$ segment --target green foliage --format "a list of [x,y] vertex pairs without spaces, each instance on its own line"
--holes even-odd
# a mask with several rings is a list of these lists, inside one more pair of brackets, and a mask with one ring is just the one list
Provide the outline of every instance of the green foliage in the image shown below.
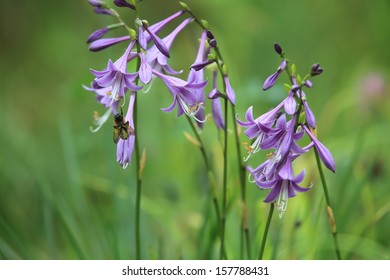
[[[86,1],[42,1],[28,1],[16,7],[10,1],[3,3],[0,12],[0,81],[2,88],[0,99],[0,117],[2,121],[0,137],[0,259],[127,259],[135,257],[134,238],[135,171],[132,164],[124,171],[115,161],[115,146],[112,142],[112,126],[108,124],[95,134],[89,132],[93,111],[104,112],[92,94],[83,90],[80,85],[90,83],[92,75],[88,73],[88,68],[103,69],[108,58],[117,59],[125,46],[120,45],[96,54],[88,52],[85,40],[91,32],[112,22],[108,18],[95,16]],[[390,54],[386,48],[390,42],[386,27],[390,2],[383,0],[373,2],[355,1],[310,1],[302,0],[284,3],[252,0],[239,2],[231,0],[196,1],[187,1],[193,11],[208,21],[229,66],[229,75],[237,96],[237,112],[242,119],[247,107],[253,104],[257,115],[276,104],[285,91],[276,87],[265,93],[260,90],[264,79],[276,69],[281,60],[273,50],[273,42],[278,41],[288,55],[302,69],[309,69],[313,63],[320,62],[325,73],[313,79],[314,87],[307,90],[307,98],[317,118],[318,138],[328,146],[336,161],[336,174],[326,173],[338,229],[342,256],[349,259],[390,259],[390,205],[389,176],[390,138],[389,122],[390,118],[389,85],[384,82],[390,77],[388,63]],[[186,140],[182,131],[192,133],[185,118],[176,118],[175,113],[165,114],[159,110],[171,103],[171,95],[157,80],[148,94],[139,94],[140,150],[147,149],[141,209],[142,254],[144,258],[167,259],[218,259],[218,229],[211,199],[213,194],[208,185],[208,176],[198,149]],[[308,176],[307,184],[314,182],[313,189],[290,200],[288,210],[283,219],[273,218],[264,255],[264,259],[335,259],[322,190],[316,169],[314,155],[310,153],[300,160],[299,170],[306,168]],[[241,209],[236,157],[231,136],[228,181],[228,213],[226,225],[226,250],[230,258],[240,258],[239,240]],[[252,258],[256,258],[269,207],[262,202],[267,193],[247,182],[247,210],[252,246]],[[214,181],[217,194],[221,194],[222,147],[212,121],[206,123],[202,135],[215,171]],[[180,37],[173,47],[172,65],[180,70],[194,59],[197,46],[190,34],[198,34],[198,29],[190,26],[190,31]],[[167,1],[163,9],[155,9],[155,0],[140,3],[140,12],[151,24],[181,8],[175,1]],[[256,165],[258,157],[250,160],[250,164]]]

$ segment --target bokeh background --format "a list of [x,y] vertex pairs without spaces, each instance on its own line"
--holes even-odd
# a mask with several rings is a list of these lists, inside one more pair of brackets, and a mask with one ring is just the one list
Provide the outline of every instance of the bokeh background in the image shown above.
[[[93,80],[88,68],[103,69],[109,57],[115,61],[122,53],[125,45],[118,45],[98,53],[90,53],[85,42],[91,32],[114,22],[109,16],[95,15],[86,1],[14,1],[0,0],[0,25],[0,259],[130,259],[135,257],[134,240],[135,173],[133,164],[124,170],[117,164],[110,122],[94,135],[89,129],[94,111],[104,112],[92,94],[82,89],[82,84],[88,85]],[[350,259],[390,259],[390,216],[389,159],[390,155],[389,50],[390,2],[386,0],[367,1],[305,0],[290,1],[226,0],[186,0],[198,17],[208,20],[229,68],[231,80],[237,96],[237,112],[242,119],[247,108],[252,104],[256,114],[261,114],[282,100],[284,95],[283,80],[269,92],[262,92],[261,86],[266,77],[274,71],[281,61],[273,50],[273,43],[278,41],[302,74],[307,73],[313,63],[319,62],[326,71],[313,80],[315,86],[307,93],[311,107],[317,117],[319,139],[328,146],[336,160],[336,174],[326,171],[343,257]],[[170,105],[171,96],[161,82],[156,82],[150,92],[139,96],[139,125],[140,145],[147,155],[142,198],[142,257],[148,259],[218,259],[218,239],[214,228],[215,220],[207,178],[200,153],[184,136],[183,132],[192,133],[185,118],[177,118],[175,113],[164,114],[159,108]],[[315,166],[314,156],[310,153],[296,164],[297,172],[306,167],[308,174],[304,184],[314,183],[313,189],[290,200],[284,219],[273,218],[264,257],[268,259],[335,259],[322,190]],[[240,206],[236,156],[233,146],[234,138],[230,135],[231,144],[228,181],[229,211],[227,221],[227,250],[230,259],[240,258]],[[252,252],[250,258],[257,257],[268,208],[262,201],[268,192],[259,190],[254,184],[247,183],[248,211]],[[200,30],[193,24],[183,32],[173,46],[171,63],[177,69],[187,70],[195,56]],[[221,186],[222,152],[218,134],[211,120],[206,125],[202,135],[213,163],[217,185]],[[152,24],[180,9],[176,1],[144,0],[140,5],[140,14]],[[260,154],[248,163],[254,165],[262,161],[264,154]],[[133,16],[123,9],[125,20],[132,24]]]

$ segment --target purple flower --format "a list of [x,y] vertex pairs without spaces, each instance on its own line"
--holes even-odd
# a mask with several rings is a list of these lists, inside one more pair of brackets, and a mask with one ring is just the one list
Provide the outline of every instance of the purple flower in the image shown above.
[[111,15],[115,15],[114,11],[108,8],[105,2],[97,0],[89,0],[88,3],[94,7],[94,12],[98,14],[104,14]]
[[284,70],[287,65],[287,64],[286,60],[283,60],[278,68],[276,72],[269,76],[265,81],[263,85],[263,89],[264,91],[270,89],[276,82],[276,81],[280,74]]
[[[153,45],[150,49],[147,50],[146,55],[146,60],[151,66],[154,70],[161,72],[163,70],[170,74],[179,74],[180,72],[175,71],[168,65],[167,58],[158,48],[157,45]],[[171,47],[176,37],[188,23],[192,21],[192,19],[186,19],[169,34],[169,35],[162,39],[163,44],[166,46],[168,51]]]
[[[120,138],[117,144],[117,162],[124,168],[126,168],[131,161],[134,148],[135,140],[135,135],[130,133],[129,138],[125,140]],[[134,129],[133,112],[134,108],[134,104],[136,96],[136,92],[132,92],[131,96],[130,97],[129,105],[127,113],[125,117],[125,122],[129,121],[129,125]]]
[[212,99],[211,110],[212,108],[212,115],[215,123],[217,127],[218,130],[220,128],[224,130],[225,124],[222,111],[221,103],[219,98],[221,95],[217,88],[217,71],[213,71],[213,88],[211,92],[209,93],[208,98]]
[[151,66],[147,63],[145,55],[143,52],[140,52],[139,55],[141,62],[139,70],[139,77],[141,81],[143,84],[147,84],[151,81],[152,77],[152,70]]
[[287,208],[288,198],[296,196],[296,192],[306,192],[311,188],[304,188],[298,185],[303,181],[305,174],[305,169],[299,175],[295,176],[292,169],[292,158],[290,155],[272,180],[268,181],[259,182],[258,184],[260,188],[267,189],[272,189],[268,195],[263,202],[269,203],[276,202],[276,207],[279,211],[279,216],[281,219]]
[[92,33],[91,33],[86,42],[88,44],[97,40],[104,36],[107,32],[111,30],[111,29],[107,27],[103,27],[105,28],[99,29],[97,30]]
[[315,76],[319,75],[323,72],[323,68],[317,63],[318,64],[314,64],[312,67],[311,72],[311,76]]
[[[179,11],[163,20],[150,26],[149,25],[149,30],[155,34],[157,34],[170,22],[185,13],[185,11]],[[145,50],[147,49],[147,45],[151,40],[151,36],[146,31],[142,31],[142,26],[139,30],[139,40],[141,47]]]
[[230,83],[229,77],[226,74],[224,77],[224,80],[226,88],[226,92],[228,100],[230,101],[232,105],[235,105],[235,93]]
[[124,36],[116,38],[108,38],[100,39],[95,41],[90,44],[89,49],[91,51],[99,51],[104,49],[121,42],[125,41],[130,40],[130,36],[128,35],[126,36]]
[[316,126],[316,121],[315,117],[308,104],[304,93],[302,91],[302,98],[303,104],[305,111],[305,115],[306,121],[309,126],[314,129]]
[[327,168],[333,172],[335,172],[335,163],[332,155],[328,149],[319,141],[318,140],[305,125],[301,125],[301,126],[305,131],[311,139],[316,149],[321,160]]
[[284,104],[284,109],[287,114],[291,115],[295,114],[296,110],[296,102],[294,97],[294,93],[291,89],[288,95]]
[[146,24],[143,24],[143,27],[147,33],[148,33],[155,44],[155,45],[160,52],[164,55],[169,58],[170,57],[169,52],[169,50],[162,40],[155,34],[150,30]]
[[133,10],[135,10],[135,6],[132,4],[131,4],[124,0],[114,0],[113,2],[116,6],[121,7],[127,7]]
[[251,145],[246,147],[248,154],[247,158],[244,160],[249,160],[250,156],[256,153],[261,150],[260,145],[266,138],[270,132],[275,130],[272,127],[280,110],[283,106],[285,102],[281,102],[277,107],[262,115],[256,119],[254,119],[253,114],[253,106],[249,107],[246,113],[246,121],[241,121],[237,118],[237,123],[243,127],[246,127],[245,133],[249,139],[255,139]]
[[111,98],[111,104],[116,101],[122,98],[127,90],[127,88],[135,92],[143,88],[134,84],[135,79],[138,73],[127,73],[127,64],[129,56],[133,47],[134,47],[135,41],[132,41],[129,45],[124,54],[114,63],[110,60],[109,61],[106,70],[98,71],[91,69],[92,74],[96,76],[95,80],[97,84],[101,87],[112,87]]
[[[205,29],[202,33],[200,42],[197,55],[194,64],[198,63],[201,61],[203,61],[208,54],[209,50],[205,50],[206,33]],[[204,81],[204,73],[203,69],[198,71],[194,70],[195,69],[190,69],[189,76],[188,74],[187,81],[191,81],[194,83],[200,83]],[[195,119],[201,120],[203,122],[196,122],[199,127],[202,128],[204,120],[205,121],[206,120],[203,107],[201,105],[199,111],[195,114]],[[202,88],[198,90],[195,94],[200,96],[199,104],[204,104],[205,102],[205,95],[204,88]]]
[[204,121],[196,118],[197,113],[203,104],[202,100],[202,96],[199,94],[199,90],[205,88],[207,81],[198,82],[192,81],[185,81],[176,77],[173,77],[166,75],[152,69],[153,74],[162,80],[166,85],[168,89],[171,93],[173,97],[173,102],[169,107],[161,109],[165,112],[171,112],[177,105],[178,111],[178,117],[184,113],[191,117],[194,117],[196,121],[200,122]]

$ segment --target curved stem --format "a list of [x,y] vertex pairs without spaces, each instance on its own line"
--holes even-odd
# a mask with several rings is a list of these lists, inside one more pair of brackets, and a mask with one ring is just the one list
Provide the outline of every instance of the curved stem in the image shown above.
[[274,209],[274,203],[271,203],[266,225],[264,231],[261,245],[259,253],[259,255],[258,259],[261,260],[262,260],[265,246],[269,229],[270,224],[272,217]]
[[329,217],[329,221],[331,226],[331,230],[333,238],[333,240],[336,256],[338,260],[342,260],[341,254],[340,252],[338,240],[337,235],[337,229],[336,224],[333,213],[333,208],[332,210],[329,194],[327,185],[324,174],[322,168],[321,162],[319,157],[317,149],[314,147],[315,156],[316,158],[317,168],[318,168],[324,192],[325,198],[327,205],[327,212]]

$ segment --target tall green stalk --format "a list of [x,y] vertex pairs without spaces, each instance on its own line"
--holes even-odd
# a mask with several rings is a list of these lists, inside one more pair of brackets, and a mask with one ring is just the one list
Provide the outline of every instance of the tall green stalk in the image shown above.
[[262,260],[265,246],[269,229],[271,220],[272,220],[272,217],[274,209],[274,203],[271,203],[270,205],[270,209],[268,215],[267,222],[264,231],[262,239],[262,242],[260,248],[258,259],[261,260]]
[[317,166],[320,175],[323,188],[326,201],[327,205],[327,212],[329,217],[329,221],[331,226],[331,230],[333,238],[334,247],[337,259],[342,260],[341,254],[340,252],[338,240],[337,235],[337,229],[335,219],[333,213],[333,208],[332,210],[329,194],[327,185],[324,174],[322,168],[321,162],[316,148],[314,148]]

